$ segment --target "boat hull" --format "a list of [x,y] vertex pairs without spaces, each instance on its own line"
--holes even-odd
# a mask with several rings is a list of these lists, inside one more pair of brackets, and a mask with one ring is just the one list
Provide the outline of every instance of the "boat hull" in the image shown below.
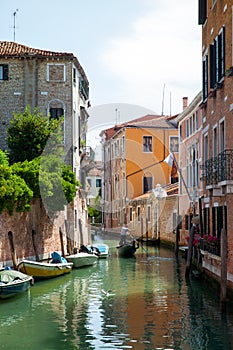
[[[29,289],[33,282],[33,280],[32,276],[28,276],[24,274],[21,273],[22,277],[21,275],[20,278],[17,276],[16,275],[16,279],[8,283],[0,282],[0,299],[3,299],[10,298],[17,295],[27,291]],[[1,271],[1,274],[4,274],[5,272],[6,271]],[[21,272],[15,271],[13,272],[17,273],[16,272],[20,273]]]
[[109,246],[105,244],[97,243],[96,244],[90,245],[89,244],[88,249],[91,251],[92,248],[91,247],[95,248],[93,249],[97,248],[99,252],[98,256],[100,259],[107,258],[109,255]]
[[78,268],[86,266],[90,266],[96,263],[98,259],[98,258],[95,254],[91,254],[85,253],[80,252],[80,253],[75,254],[67,256],[66,259],[68,262],[72,262],[74,268]]
[[118,256],[121,257],[127,258],[134,257],[134,255],[136,251],[135,247],[131,244],[126,244],[118,246],[117,245]]
[[59,276],[66,274],[70,272],[73,264],[68,262],[69,263],[49,263],[32,261],[26,260],[24,260],[18,264],[18,270],[26,274],[34,277],[35,278],[41,279],[46,278],[51,278]]

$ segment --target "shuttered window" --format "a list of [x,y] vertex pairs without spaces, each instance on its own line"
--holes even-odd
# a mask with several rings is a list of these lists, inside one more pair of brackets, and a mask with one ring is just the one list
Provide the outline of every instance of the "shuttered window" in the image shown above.
[[207,98],[208,94],[208,55],[206,55],[203,60],[202,75],[203,73],[203,100],[204,102]]
[[225,73],[225,27],[223,27],[219,35],[215,38],[214,42],[210,47],[210,88],[216,88],[216,84],[224,77]]
[[203,24],[205,23],[207,16],[207,0],[199,0],[199,5],[198,10],[199,8],[198,20],[198,24],[204,25]]

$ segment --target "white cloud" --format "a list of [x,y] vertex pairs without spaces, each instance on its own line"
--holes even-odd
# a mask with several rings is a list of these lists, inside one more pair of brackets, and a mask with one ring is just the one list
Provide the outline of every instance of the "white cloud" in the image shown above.
[[120,92],[117,92],[116,98],[121,102],[132,103],[137,103],[143,106],[154,109],[157,112],[161,114],[163,89],[165,83],[165,89],[164,112],[169,114],[170,108],[170,91],[171,95],[172,114],[180,112],[182,107],[182,97],[185,96],[192,98],[198,93],[201,85],[201,45],[201,30],[197,23],[197,9],[194,4],[195,0],[182,0],[176,1],[174,5],[170,0],[166,0],[160,3],[160,8],[156,7],[143,17],[139,18],[136,22],[132,23],[132,28],[131,33],[126,33],[125,37],[116,37],[111,40],[102,55],[102,59],[106,69],[109,70],[122,85]]

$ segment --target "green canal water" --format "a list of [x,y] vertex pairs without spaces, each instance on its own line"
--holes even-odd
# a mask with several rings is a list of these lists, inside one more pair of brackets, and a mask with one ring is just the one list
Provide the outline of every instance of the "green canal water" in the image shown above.
[[99,261],[96,266],[73,270],[70,274],[50,280],[38,282],[26,293],[13,299],[0,301],[0,349],[15,350],[52,350],[131,349],[144,350],[167,349],[198,350],[207,349],[214,350],[233,349],[233,309],[229,306],[226,313],[222,314],[219,305],[219,293],[205,283],[190,276],[189,281],[185,280],[185,262],[183,258],[175,259],[173,252],[162,248],[139,248],[134,259],[119,259],[116,254],[116,241],[107,241],[111,249],[112,254],[108,259]]

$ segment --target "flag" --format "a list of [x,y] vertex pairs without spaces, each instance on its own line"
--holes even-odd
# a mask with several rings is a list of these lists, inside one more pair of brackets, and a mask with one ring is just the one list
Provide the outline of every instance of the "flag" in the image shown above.
[[174,157],[172,153],[168,153],[170,154],[164,159],[164,163],[165,161],[171,168],[173,165]]

